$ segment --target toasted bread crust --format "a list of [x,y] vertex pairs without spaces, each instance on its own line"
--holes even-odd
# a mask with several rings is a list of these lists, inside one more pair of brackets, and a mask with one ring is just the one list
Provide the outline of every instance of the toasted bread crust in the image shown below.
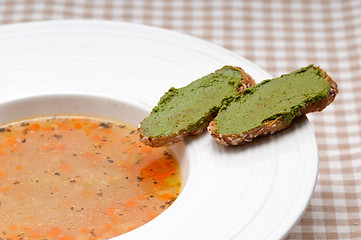
[[[140,138],[141,141],[145,144],[149,146],[155,147],[170,146],[178,142],[183,141],[186,136],[197,135],[203,132],[214,118],[215,116],[214,117],[211,113],[207,115],[206,114],[204,124],[197,129],[192,131],[183,130],[177,133],[173,133],[169,135],[158,137],[148,137],[144,135],[141,126],[139,126],[138,131]],[[249,87],[254,85],[255,83],[254,79],[241,68],[239,67],[233,67],[237,69],[242,73],[243,77],[242,84],[237,91],[241,92],[245,89]]]
[[[286,128],[290,126],[291,122],[287,122],[280,117],[271,121],[265,122],[262,126],[246,131],[241,134],[222,134],[217,131],[217,125],[215,121],[211,122],[208,127],[208,131],[217,142],[225,146],[234,146],[253,141],[256,137],[265,135],[269,134],[273,134]],[[305,109],[300,110],[296,117],[299,117],[308,113],[312,112],[321,111],[331,103],[333,102],[335,98],[338,93],[338,87],[336,83],[332,79],[324,70],[320,69],[320,71],[326,74],[326,80],[331,84],[330,89],[327,95],[324,99],[308,104]]]
[[239,67],[233,67],[241,71],[242,75],[243,75],[243,79],[242,84],[239,88],[238,90],[239,92],[243,92],[245,89],[250,87],[254,85],[255,85],[255,80],[241,68]]
[[187,131],[183,130],[178,133],[173,133],[169,135],[160,137],[148,137],[142,134],[142,129],[140,126],[138,129],[140,140],[145,144],[149,146],[155,147],[170,146],[178,142],[183,141],[186,136],[197,135],[203,132],[207,127],[209,123],[213,120],[214,116],[213,117],[211,113],[206,116],[206,121],[204,122],[205,124],[198,129],[193,131]]

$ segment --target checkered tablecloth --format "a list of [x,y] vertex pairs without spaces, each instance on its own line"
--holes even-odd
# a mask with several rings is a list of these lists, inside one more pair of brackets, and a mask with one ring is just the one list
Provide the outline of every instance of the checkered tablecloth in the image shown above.
[[312,63],[320,66],[328,72],[338,84],[340,92],[334,103],[322,112],[308,115],[316,134],[319,151],[319,178],[309,206],[299,223],[290,232],[288,239],[361,239],[361,109],[358,105],[361,101],[361,27],[361,0],[340,0],[336,1],[316,0],[299,1],[275,0],[251,0],[247,1],[235,0],[211,0],[207,1],[187,0],[71,0],[0,0],[0,21],[2,25],[22,22],[57,19],[101,19],[132,22],[160,27],[192,35],[209,41],[224,47],[248,59],[261,67],[275,77]]

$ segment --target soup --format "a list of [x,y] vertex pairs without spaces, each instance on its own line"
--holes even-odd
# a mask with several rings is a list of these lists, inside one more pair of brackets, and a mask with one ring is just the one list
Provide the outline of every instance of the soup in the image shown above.
[[56,239],[65,240],[88,239],[106,239],[128,232],[150,221],[170,206],[180,193],[182,177],[178,161],[169,149],[147,147],[140,142],[135,128],[123,123],[106,121],[97,118],[69,116],[35,118],[11,123],[0,127],[0,239]]

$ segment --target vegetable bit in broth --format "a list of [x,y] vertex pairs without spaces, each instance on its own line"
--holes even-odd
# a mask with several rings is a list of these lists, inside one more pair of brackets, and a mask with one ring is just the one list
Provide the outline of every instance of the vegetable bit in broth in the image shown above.
[[152,148],[144,145],[138,139],[138,135],[134,128],[122,123],[105,121],[97,118],[85,117],[63,116],[59,117],[44,117],[16,122],[0,127],[0,239],[56,239],[65,240],[88,239],[106,239],[128,232],[150,221],[170,206],[180,193],[181,185],[181,175],[179,163],[167,148]]

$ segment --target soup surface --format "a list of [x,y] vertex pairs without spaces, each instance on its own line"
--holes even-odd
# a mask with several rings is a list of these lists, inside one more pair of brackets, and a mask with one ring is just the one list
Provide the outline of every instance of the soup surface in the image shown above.
[[106,121],[97,118],[66,116],[34,118],[0,126],[0,239],[57,239],[64,240],[87,239],[107,239],[130,231],[150,221],[171,205],[180,192],[182,179],[179,164],[168,148],[152,148],[143,145],[139,140],[135,129],[123,123]]

